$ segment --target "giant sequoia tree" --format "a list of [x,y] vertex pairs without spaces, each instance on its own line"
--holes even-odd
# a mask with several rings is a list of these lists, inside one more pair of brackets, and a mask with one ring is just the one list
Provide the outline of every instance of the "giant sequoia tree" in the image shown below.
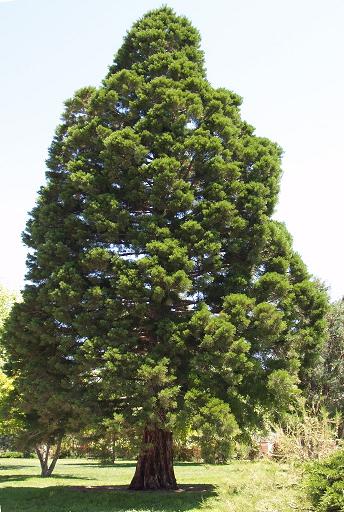
[[57,374],[62,370],[68,390],[71,383],[68,373],[97,389],[98,400],[133,422],[144,439],[131,489],[176,488],[172,459],[172,432],[177,421],[190,422],[204,411],[215,411],[224,423],[236,421],[241,427],[258,421],[264,411],[278,406],[282,389],[287,397],[311,368],[321,342],[326,299],[314,286],[299,256],[292,251],[290,236],[283,225],[271,219],[279,188],[281,150],[277,145],[254,134],[254,129],[240,118],[240,97],[225,89],[214,89],[206,79],[199,34],[184,17],[177,16],[167,7],[147,13],[128,34],[100,88],[82,88],[66,104],[66,109],[50,150],[46,185],[40,190],[38,202],[31,215],[24,238],[31,251],[28,260],[28,287],[12,318],[7,345],[18,367],[24,368],[31,343]]

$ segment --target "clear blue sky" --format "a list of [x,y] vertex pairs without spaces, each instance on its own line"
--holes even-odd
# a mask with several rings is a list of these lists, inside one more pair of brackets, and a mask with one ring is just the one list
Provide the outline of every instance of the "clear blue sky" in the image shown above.
[[[274,139],[284,148],[283,175],[279,204],[275,216],[286,223],[294,239],[294,246],[307,264],[311,272],[330,286],[333,299],[344,295],[343,244],[344,90],[344,0],[171,0],[167,3],[179,13],[187,15],[201,32],[209,80],[215,85],[232,89],[244,98],[242,116],[256,127],[256,133]],[[23,286],[26,251],[20,240],[20,234],[24,227],[28,212],[34,205],[37,189],[43,184],[47,151],[66,99],[77,89],[85,85],[99,85],[126,31],[134,21],[148,10],[160,6],[163,2],[152,0],[0,0],[0,169],[1,175],[0,208],[1,238],[0,283],[17,290]]]

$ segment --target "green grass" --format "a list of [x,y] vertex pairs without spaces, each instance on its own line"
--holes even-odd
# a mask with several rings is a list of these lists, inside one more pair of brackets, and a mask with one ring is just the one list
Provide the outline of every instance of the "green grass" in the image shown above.
[[[243,512],[290,512],[311,510],[302,495],[300,484],[300,471],[291,466],[265,461],[252,462],[236,461],[226,465],[212,466],[200,464],[182,463],[175,466],[178,483],[190,486],[187,491],[167,492],[130,492],[125,489],[133,475],[135,463],[131,462],[119,462],[114,465],[104,466],[93,460],[60,460],[52,477],[45,479],[39,478],[39,462],[34,459],[0,459],[0,498],[1,512],[169,512],[194,511]],[[86,489],[95,486],[124,486],[115,490],[104,490]],[[203,488],[192,491],[190,487],[196,484],[204,484]]]

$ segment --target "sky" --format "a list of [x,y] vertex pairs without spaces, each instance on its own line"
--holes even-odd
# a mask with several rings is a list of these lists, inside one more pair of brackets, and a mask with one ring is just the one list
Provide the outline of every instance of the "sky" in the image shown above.
[[188,17],[201,33],[209,81],[215,86],[228,88],[243,97],[242,117],[256,128],[256,134],[276,141],[284,149],[281,191],[274,218],[285,222],[293,237],[295,249],[300,253],[312,274],[326,283],[334,300],[344,296],[343,248],[344,136],[343,126],[344,112],[344,87],[344,0],[171,0],[167,2],[145,0],[0,0],[0,235],[2,240],[0,255],[0,283],[13,290],[22,289],[24,280],[26,249],[20,241],[28,213],[34,206],[38,189],[45,183],[45,158],[66,99],[72,96],[75,90],[87,85],[99,85],[130,26],[148,10],[166,4]]

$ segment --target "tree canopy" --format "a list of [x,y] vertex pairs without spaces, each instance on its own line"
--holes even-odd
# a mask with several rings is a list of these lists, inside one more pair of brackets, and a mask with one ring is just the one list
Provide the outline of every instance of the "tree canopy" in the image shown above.
[[[34,375],[39,366],[44,389],[39,393],[50,407],[69,418],[79,402],[78,383],[91,388],[99,403],[133,421],[145,439],[131,488],[172,488],[176,486],[172,465],[172,432],[177,421],[191,422],[212,410],[231,431],[259,422],[264,411],[288,405],[288,397],[313,365],[323,337],[326,296],[314,285],[300,257],[293,251],[291,238],[284,225],[271,219],[278,196],[282,152],[278,145],[254,134],[254,128],[240,118],[240,96],[223,88],[215,88],[207,81],[199,33],[186,18],[178,16],[167,6],[147,13],[127,34],[101,86],[81,88],[68,102],[49,152],[47,181],[40,191],[23,238],[29,248],[27,281],[23,303],[15,307],[5,344],[17,369]],[[38,379],[29,379],[26,394]],[[77,400],[66,399],[77,393]]]

